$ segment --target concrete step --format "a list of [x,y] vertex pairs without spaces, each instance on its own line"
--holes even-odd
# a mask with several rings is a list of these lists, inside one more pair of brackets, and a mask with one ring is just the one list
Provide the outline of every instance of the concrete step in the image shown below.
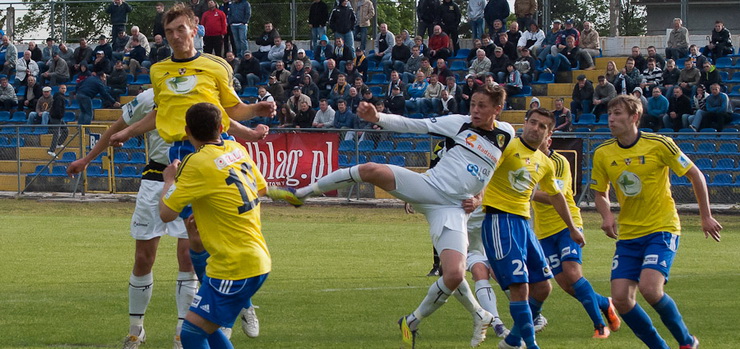
[[597,79],[599,75],[605,75],[605,70],[601,70],[595,69],[597,70],[575,70],[571,71],[572,75],[572,80],[574,83],[577,82],[577,77],[582,74],[586,76],[586,78],[595,84],[599,81]]
[[[69,129],[70,134],[69,135],[67,147],[71,149],[79,149],[80,145],[81,138],[79,136],[72,138],[76,131],[73,127]],[[45,147],[49,147],[51,143],[53,135],[49,134],[41,135],[39,141],[40,146]],[[83,145],[85,147],[87,147],[89,143],[88,137],[82,137]],[[65,144],[67,143],[65,140]]]
[[20,148],[20,155],[22,161],[33,160],[39,160],[44,161],[44,160],[48,161],[51,157],[47,154],[48,148],[42,147],[31,147],[28,146]]
[[136,96],[121,96],[120,98],[120,102],[122,105],[130,102],[134,99],[135,99]]
[[547,96],[572,96],[573,83],[553,83],[547,85]]
[[[17,175],[13,174],[0,174],[0,191],[18,191],[18,179]],[[24,187],[22,187],[25,183],[25,178],[21,177],[22,182],[21,183],[21,189]]]
[[94,121],[116,121],[122,114],[122,109],[94,109]]
[[506,110],[501,113],[498,119],[501,121],[507,122],[511,124],[523,124],[526,113],[526,111],[522,110]]
[[[37,166],[42,165],[46,165],[49,161],[37,160],[25,160],[21,162],[21,173],[25,174],[34,172]],[[0,160],[0,173],[5,174],[12,174],[17,173],[18,165],[17,161],[13,160]],[[53,169],[53,164],[49,167]],[[49,159],[51,158],[47,156]]]

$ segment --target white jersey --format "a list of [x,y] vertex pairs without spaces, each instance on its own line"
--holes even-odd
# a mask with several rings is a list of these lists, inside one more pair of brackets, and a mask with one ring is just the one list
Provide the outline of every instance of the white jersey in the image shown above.
[[472,127],[471,116],[455,115],[448,115],[440,118],[422,119],[412,119],[396,115],[380,113],[377,124],[385,129],[398,132],[425,133],[446,137],[446,152],[436,165],[424,174],[431,185],[454,198],[463,200],[479,193],[484,189],[493,174],[504,149],[514,137],[515,131],[509,123],[497,121],[493,130],[488,131]]
[[[147,114],[153,110],[154,106],[154,89],[150,88],[137,95],[135,99],[121,107],[123,110],[122,118],[128,126],[144,118]],[[160,136],[156,130],[148,131],[149,151],[149,158],[158,163],[166,165],[169,164],[169,156],[168,154],[171,144],[165,142]]]

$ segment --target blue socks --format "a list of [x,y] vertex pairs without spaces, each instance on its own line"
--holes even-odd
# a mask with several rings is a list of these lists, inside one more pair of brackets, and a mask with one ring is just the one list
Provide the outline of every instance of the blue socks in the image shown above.
[[[520,340],[523,339],[529,349],[538,349],[535,339],[532,312],[531,308],[533,299],[530,298],[530,302],[522,301],[514,301],[510,302],[510,310],[512,317],[514,320],[514,324],[511,334],[505,338],[507,344],[514,346],[521,346]],[[541,309],[542,303],[535,301],[534,305],[538,310]],[[518,333],[522,337],[517,337]]]
[[540,315],[543,304],[543,303],[529,296],[528,301],[529,306],[532,316],[533,319]]
[[209,335],[200,328],[185,320],[183,324],[180,337],[184,347],[195,349],[235,349],[231,343],[219,329]]
[[190,257],[198,280],[202,283],[203,279],[205,275],[205,271],[207,263],[207,260],[210,255],[207,251],[196,252],[191,249],[190,252]]
[[620,314],[625,323],[630,327],[637,337],[645,343],[650,349],[670,349],[666,343],[657,332],[650,319],[647,313],[636,303],[633,309],[626,313]]
[[660,316],[662,321],[680,345],[688,345],[693,344],[693,338],[689,333],[675,302],[669,295],[665,294],[660,300],[660,301],[652,306]]
[[585,277],[583,277],[573,284],[573,286],[575,293],[575,298],[581,303],[591,319],[595,327],[604,326],[606,325],[600,313],[600,306],[603,301],[608,308],[608,299],[596,293],[593,289],[591,285]]

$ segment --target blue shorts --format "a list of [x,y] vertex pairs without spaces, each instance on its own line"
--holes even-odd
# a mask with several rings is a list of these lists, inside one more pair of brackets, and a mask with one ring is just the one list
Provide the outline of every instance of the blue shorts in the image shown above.
[[[181,160],[187,155],[195,152],[194,146],[192,144],[189,140],[175,141],[169,149],[169,158],[170,162],[176,159]],[[221,134],[222,139],[227,140],[235,140],[235,138],[225,133]]]
[[521,216],[505,213],[486,213],[482,228],[482,238],[485,251],[497,281],[503,290],[507,290],[512,283],[534,283],[547,280],[553,276],[542,249],[531,228],[528,220]]
[[251,298],[259,289],[266,279],[269,273],[254,277],[240,280],[224,280],[212,278],[205,276],[200,288],[194,298],[189,310],[199,315],[205,319],[222,327],[232,327],[242,308],[249,305]]
[[552,270],[553,275],[557,275],[562,272],[562,266],[561,262],[570,261],[576,262],[582,265],[582,248],[570,237],[570,230],[566,228],[557,233],[543,239],[539,240],[539,242]]
[[636,239],[622,240],[617,241],[615,254],[613,258],[611,279],[627,279],[639,281],[642,269],[648,268],[657,270],[663,274],[667,282],[672,264],[679,246],[680,235],[664,232],[657,232]]

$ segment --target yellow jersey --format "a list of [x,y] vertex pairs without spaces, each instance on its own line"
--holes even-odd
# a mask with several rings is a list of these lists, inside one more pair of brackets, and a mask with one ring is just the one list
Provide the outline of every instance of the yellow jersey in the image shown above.
[[223,113],[222,121],[223,131],[227,132],[230,122],[230,118],[226,116],[225,108],[232,107],[241,102],[233,87],[233,69],[222,57],[201,53],[190,59],[184,60],[177,60],[171,57],[152,65],[150,75],[155,96],[154,100],[157,112],[156,123],[156,128],[162,138],[168,143],[183,140],[187,138],[185,131],[185,113],[194,104],[202,102],[208,102],[217,106]]
[[679,149],[671,138],[651,133],[640,132],[634,144],[627,146],[619,144],[616,139],[610,139],[601,144],[594,152],[591,189],[601,192],[608,192],[611,183],[613,184],[620,207],[618,219],[619,239],[624,240],[638,238],[656,232],[664,231],[680,235],[680,222],[670,190],[669,169],[673,170],[677,175],[684,176],[693,165],[692,161]]
[[[549,157],[553,163],[555,170],[555,182],[565,197],[571,215],[576,227],[582,227],[583,225],[579,207],[577,206],[573,197],[573,181],[570,164],[564,156],[554,151],[551,151]],[[541,240],[557,233],[568,227],[559,215],[552,205],[541,203],[533,200],[534,221],[534,230],[537,238]]]
[[539,183],[541,189],[550,195],[554,195],[560,192],[555,183],[554,166],[552,162],[545,154],[522,141],[520,136],[511,141],[504,151],[499,164],[485,190],[483,205],[508,213],[530,218],[530,200],[535,186]]
[[268,273],[271,269],[271,258],[261,230],[259,190],[266,188],[266,181],[244,147],[234,141],[223,141],[218,144],[206,144],[195,152],[185,157],[178,170],[176,180],[163,199],[164,204],[173,210],[178,212],[191,203],[203,244],[211,256],[207,260],[206,276],[228,280],[240,280]]

